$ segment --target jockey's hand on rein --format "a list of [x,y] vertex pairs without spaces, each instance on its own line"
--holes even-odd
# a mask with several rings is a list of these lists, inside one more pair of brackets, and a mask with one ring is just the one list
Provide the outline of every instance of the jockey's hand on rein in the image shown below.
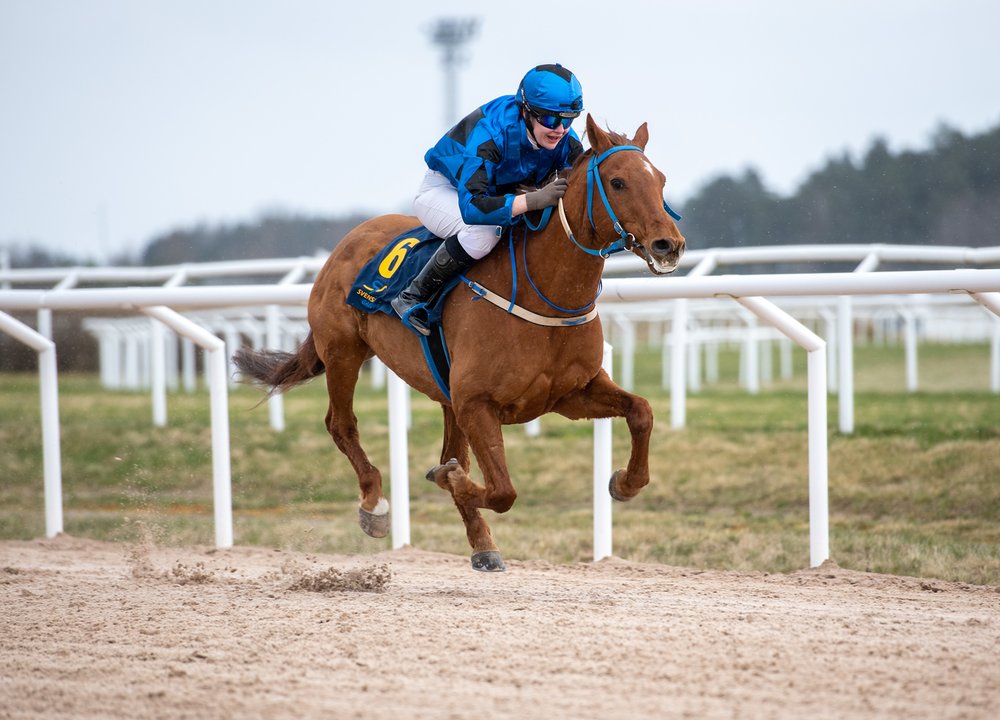
[[556,205],[565,194],[568,186],[568,180],[561,178],[556,178],[552,182],[537,190],[526,193],[525,196],[526,207],[528,211],[533,211]]

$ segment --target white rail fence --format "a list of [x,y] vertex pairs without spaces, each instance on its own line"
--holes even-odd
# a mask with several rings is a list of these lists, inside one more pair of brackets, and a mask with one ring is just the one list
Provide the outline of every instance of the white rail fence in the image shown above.
[[[683,266],[693,266],[686,277],[692,278],[711,275],[718,267],[738,265],[830,262],[857,263],[854,273],[872,273],[881,265],[889,263],[928,264],[949,266],[972,265],[987,265],[1000,263],[1000,247],[975,248],[961,247],[948,248],[896,245],[815,245],[811,246],[792,246],[710,249],[685,253]],[[854,430],[852,302],[849,293],[840,298],[836,314],[837,328],[837,358],[829,364],[838,370],[832,385],[839,390],[839,430],[847,435]],[[674,328],[671,363],[671,427],[682,428],[686,423],[686,404],[685,385],[688,319],[687,298],[680,298],[675,307],[673,319]],[[625,256],[608,261],[605,274],[619,273],[636,266],[638,258]]]
[[[842,296],[926,293],[957,293],[969,296],[995,315],[1000,317],[1000,270],[960,270],[863,273],[810,273],[794,275],[709,276],[707,271],[667,280],[654,278],[605,279],[603,302],[629,303],[668,299],[730,298],[804,348],[808,355],[809,482],[810,496],[810,563],[816,566],[829,556],[827,498],[826,343],[802,323],[764,297]],[[233,545],[225,342],[177,311],[211,307],[253,307],[266,304],[274,319],[277,306],[300,306],[306,303],[311,286],[297,282],[310,270],[302,261],[285,271],[285,282],[273,285],[181,287],[188,274],[180,270],[170,275],[164,287],[73,288],[83,275],[63,277],[52,290],[0,289],[0,309],[38,311],[40,329],[45,331],[43,320],[54,310],[139,310],[206,349],[212,414],[213,482],[216,546],[227,547]],[[61,476],[55,348],[50,339],[7,314],[0,311],[0,329],[39,351],[45,485],[46,532],[50,536],[62,531]],[[405,454],[392,456],[390,484],[394,505],[393,546],[409,543],[409,523],[408,502],[408,474]],[[610,504],[597,489],[597,465],[610,457],[610,445],[601,449],[595,444],[595,559],[610,554]],[[688,323],[675,320],[672,364],[673,388],[684,388],[684,353],[676,352]],[[391,381],[393,432],[406,434],[399,410],[400,389]],[[1000,248],[995,254],[981,253],[973,260],[991,263],[1000,258]],[[165,387],[164,371],[153,364],[154,383]],[[851,364],[841,351],[841,389],[845,385],[843,367]],[[595,431],[595,443],[607,433]],[[598,523],[608,531],[599,537]],[[164,354],[157,340],[156,355]]]
[[[687,251],[680,266],[689,269],[689,277],[709,274],[722,267],[737,265],[837,262],[855,264],[855,272],[872,272],[885,263],[983,266],[1000,263],[1000,247],[971,248],[894,245],[809,245],[743,248],[722,248]],[[281,285],[299,282],[318,272],[326,258],[324,256],[189,264],[156,267],[16,269],[0,268],[0,289],[31,284],[45,284],[61,289],[105,283],[159,283],[171,287],[197,282],[232,282],[249,278],[272,278]],[[664,356],[664,372],[671,387],[671,427],[682,428],[686,422],[686,390],[698,391],[697,363],[700,340],[704,335],[697,330],[697,305],[678,298],[667,312],[676,331],[669,335],[669,357]],[[839,430],[846,434],[853,431],[853,327],[858,305],[845,296],[822,310],[828,345],[828,388],[839,393]],[[154,322],[143,331],[133,327],[116,340],[124,352],[119,364],[124,374],[114,372],[120,360],[109,353],[116,337],[106,326],[102,344],[102,378],[129,388],[149,387],[148,345],[158,331]],[[304,327],[281,316],[276,305],[256,311],[264,320],[232,318],[222,314],[212,320],[197,316],[197,322],[228,340],[241,334],[266,338],[266,346],[279,347],[280,339],[287,339],[289,327]],[[908,388],[916,389],[916,323],[920,311],[909,307],[913,300],[901,299],[895,315],[905,321]],[[749,318],[741,374],[751,393],[759,387],[758,373],[769,369],[756,361],[755,319]],[[628,273],[645,274],[645,266],[634,255],[622,254],[607,261],[605,275],[612,276]],[[1000,393],[1000,327],[994,325],[989,334],[991,345],[991,384],[994,392]],[[194,389],[193,346],[186,338],[182,342],[185,389]],[[281,395],[269,400],[271,425],[279,430],[284,424]],[[623,382],[628,387],[632,366],[627,333],[625,342],[621,344]],[[39,309],[38,328],[43,337],[51,337],[51,309]],[[633,303],[625,313],[616,308],[613,320],[621,322],[644,312]],[[177,384],[176,360],[165,367],[170,388]],[[160,405],[155,396],[166,391],[153,386],[154,406]],[[663,314],[663,307],[652,310]],[[174,341],[168,333],[166,343]]]
[[[954,343],[971,342],[991,342],[991,390],[1000,394],[1000,385],[995,378],[1000,372],[1000,325],[965,297],[945,295],[904,295],[854,298],[854,335],[869,335],[868,342],[877,346],[904,343],[907,391],[914,392],[918,389],[917,365],[918,345],[925,341]],[[793,376],[789,341],[770,328],[760,327],[755,316],[714,300],[688,300],[688,323],[686,329],[686,385],[689,393],[698,393],[704,380],[708,385],[718,382],[718,354],[721,346],[737,346],[740,351],[740,385],[753,395],[773,379],[773,343],[778,340],[781,377],[787,379]],[[661,350],[662,386],[671,389],[673,330],[668,331],[678,300],[637,303],[601,303],[601,315],[605,322],[606,332],[619,352],[622,364],[619,382],[628,390],[634,385],[634,358],[640,328],[647,330],[647,346]],[[823,336],[827,340],[828,388],[834,394],[837,390],[837,355],[839,326],[836,320],[837,298],[782,298],[777,304]]]

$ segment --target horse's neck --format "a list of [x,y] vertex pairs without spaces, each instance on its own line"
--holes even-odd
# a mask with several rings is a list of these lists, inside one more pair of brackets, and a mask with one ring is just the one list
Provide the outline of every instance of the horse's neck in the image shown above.
[[[528,231],[526,236],[524,226],[520,224],[512,229],[517,281],[517,304],[544,315],[558,315],[539,295],[543,295],[549,302],[562,308],[573,310],[587,306],[594,300],[597,293],[604,264],[603,258],[587,254],[572,243],[554,212],[546,228],[536,232]],[[497,292],[512,292],[510,241],[506,237],[490,254],[482,266],[481,282]]]

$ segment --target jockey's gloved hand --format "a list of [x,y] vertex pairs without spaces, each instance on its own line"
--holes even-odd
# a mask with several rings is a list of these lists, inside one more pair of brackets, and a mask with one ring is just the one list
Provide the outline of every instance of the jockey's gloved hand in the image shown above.
[[556,178],[552,182],[537,190],[525,193],[526,209],[529,211],[533,211],[556,205],[565,194],[568,187],[568,180],[561,178]]

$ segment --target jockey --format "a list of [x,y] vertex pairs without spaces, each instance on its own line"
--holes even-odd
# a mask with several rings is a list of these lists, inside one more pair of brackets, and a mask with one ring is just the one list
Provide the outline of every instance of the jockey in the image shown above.
[[570,126],[583,109],[582,88],[574,74],[559,64],[542,64],[526,72],[515,95],[502,96],[476,109],[445,134],[424,156],[428,169],[414,199],[414,211],[421,223],[439,237],[446,239],[409,285],[390,303],[397,314],[424,336],[430,332],[423,318],[411,312],[418,303],[426,302],[443,284],[489,253],[498,242],[503,229],[518,223],[524,213],[556,205],[565,193],[568,182],[558,177],[539,189],[522,194],[515,194],[518,184],[536,186],[549,176],[571,165],[582,152],[580,140]]

